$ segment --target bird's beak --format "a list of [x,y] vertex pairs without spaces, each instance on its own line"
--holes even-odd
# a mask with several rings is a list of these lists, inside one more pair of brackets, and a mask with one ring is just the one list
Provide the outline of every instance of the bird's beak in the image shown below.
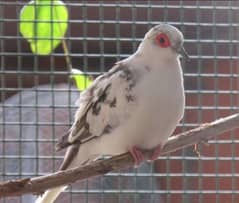
[[183,57],[187,59],[185,60],[190,60],[190,58],[188,54],[183,46],[180,46],[182,47],[178,50],[176,51]]

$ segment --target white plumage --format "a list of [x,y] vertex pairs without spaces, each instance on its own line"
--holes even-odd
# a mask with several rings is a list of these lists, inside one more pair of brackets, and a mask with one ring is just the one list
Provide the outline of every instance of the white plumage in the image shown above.
[[[183,36],[179,30],[172,26],[165,24],[161,24],[152,28],[145,36],[139,47],[135,53],[126,59],[119,62],[108,72],[97,78],[91,86],[82,93],[78,102],[79,108],[76,113],[75,117],[75,121],[70,131],[69,135],[65,135],[59,142],[57,146],[58,149],[68,147],[68,151],[66,154],[61,170],[74,167],[92,160],[101,155],[114,155],[130,151],[137,162],[141,160],[137,155],[141,149],[153,149],[164,145],[168,138],[172,133],[183,115],[185,98],[184,97],[183,77],[179,58],[179,54],[185,54],[183,47]],[[64,186],[47,191],[42,197],[39,197],[36,203],[52,203],[56,198],[64,189]],[[132,149],[136,149],[137,153]]]

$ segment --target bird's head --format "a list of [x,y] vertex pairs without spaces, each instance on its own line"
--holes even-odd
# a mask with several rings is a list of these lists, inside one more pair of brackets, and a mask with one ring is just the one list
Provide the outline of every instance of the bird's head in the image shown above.
[[141,44],[140,47],[147,49],[150,53],[150,50],[156,54],[159,53],[160,55],[169,56],[178,56],[180,55],[184,57],[189,58],[183,46],[184,38],[182,33],[175,27],[168,24],[159,24],[150,29],[145,35],[144,39]]

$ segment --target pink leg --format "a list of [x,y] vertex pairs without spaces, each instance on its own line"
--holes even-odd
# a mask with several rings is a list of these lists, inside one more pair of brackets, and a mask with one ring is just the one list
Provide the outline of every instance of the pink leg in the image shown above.
[[135,163],[135,166],[139,166],[142,161],[144,161],[144,156],[142,152],[139,150],[141,149],[139,149],[135,146],[130,149],[129,150],[129,151],[134,159]]
[[152,161],[156,160],[159,156],[161,152],[161,145],[158,145],[154,150],[152,156],[148,159],[151,161]]

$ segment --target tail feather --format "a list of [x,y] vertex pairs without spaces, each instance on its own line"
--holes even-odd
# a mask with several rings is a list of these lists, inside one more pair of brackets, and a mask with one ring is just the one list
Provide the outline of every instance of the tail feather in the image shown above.
[[[77,145],[73,145],[69,147],[68,147],[63,163],[60,168],[60,170],[64,170],[76,167],[80,165],[90,159],[90,152],[91,152],[89,147],[87,144],[80,147]],[[61,186],[59,187],[53,188],[48,190],[41,196],[34,202],[36,203],[53,203],[60,194],[60,193],[64,191],[67,186]]]
[[46,191],[42,196],[38,197],[38,199],[34,202],[37,203],[53,203],[55,200],[60,194],[62,192],[66,189],[66,186],[62,186],[60,187],[54,188]]

